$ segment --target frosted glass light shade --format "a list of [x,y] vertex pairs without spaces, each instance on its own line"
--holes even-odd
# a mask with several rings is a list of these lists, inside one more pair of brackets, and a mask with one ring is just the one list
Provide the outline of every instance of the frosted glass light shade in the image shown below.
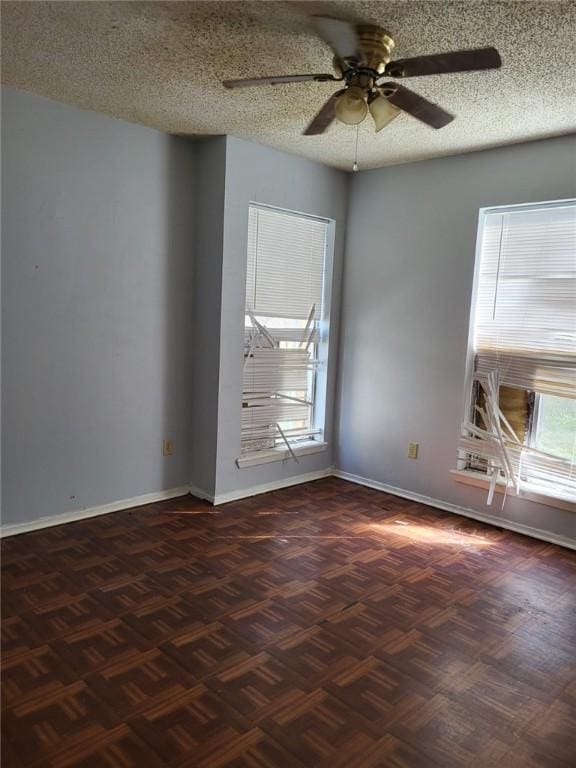
[[368,108],[365,100],[363,91],[359,88],[355,87],[349,87],[346,91],[337,98],[335,102],[335,112],[337,119],[346,124],[355,125],[363,121],[367,114]]
[[392,121],[401,111],[387,100],[385,97],[380,95],[370,102],[369,109],[374,121],[376,133],[378,132]]

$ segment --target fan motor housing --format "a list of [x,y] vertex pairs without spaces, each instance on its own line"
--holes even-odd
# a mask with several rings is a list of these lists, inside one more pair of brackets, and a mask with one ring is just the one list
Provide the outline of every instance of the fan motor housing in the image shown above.
[[350,69],[369,70],[378,74],[383,74],[386,64],[390,61],[395,44],[391,34],[378,25],[360,24],[355,26],[358,42],[357,55],[349,58],[343,59],[336,58],[334,63],[337,70],[344,74]]

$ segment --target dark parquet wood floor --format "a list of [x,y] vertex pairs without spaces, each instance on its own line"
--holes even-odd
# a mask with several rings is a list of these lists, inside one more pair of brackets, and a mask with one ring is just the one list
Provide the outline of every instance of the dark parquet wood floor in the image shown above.
[[2,699],[4,768],[157,768],[300,768],[447,768],[500,766],[522,768],[576,767],[576,553],[483,525],[340,480],[328,479],[214,508],[189,496],[3,540],[3,616]]

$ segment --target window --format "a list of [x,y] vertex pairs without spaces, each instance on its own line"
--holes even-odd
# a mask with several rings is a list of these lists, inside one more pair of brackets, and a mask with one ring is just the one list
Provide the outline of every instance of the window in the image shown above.
[[533,444],[537,449],[557,455],[567,460],[572,460],[576,449],[576,399],[565,398],[552,395],[538,395]]
[[553,203],[486,209],[480,215],[475,305],[472,314],[472,342],[473,354],[470,411],[464,424],[461,442],[463,468],[484,472],[490,479],[489,503],[497,483],[503,482],[520,493],[532,491],[571,502],[576,499],[576,201],[559,201]]
[[310,452],[323,446],[326,357],[328,348],[327,258],[331,221],[252,204],[249,209],[245,318],[243,388],[240,467],[263,461],[297,457],[298,453]]

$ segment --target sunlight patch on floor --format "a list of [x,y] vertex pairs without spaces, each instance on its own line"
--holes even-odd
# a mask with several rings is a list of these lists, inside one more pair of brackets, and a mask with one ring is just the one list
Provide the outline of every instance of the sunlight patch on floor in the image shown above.
[[384,534],[391,533],[396,536],[404,537],[416,542],[435,544],[449,544],[465,547],[474,547],[481,548],[491,546],[494,542],[481,535],[450,529],[443,529],[431,526],[400,520],[395,520],[382,523],[373,523],[369,526],[375,533]]

